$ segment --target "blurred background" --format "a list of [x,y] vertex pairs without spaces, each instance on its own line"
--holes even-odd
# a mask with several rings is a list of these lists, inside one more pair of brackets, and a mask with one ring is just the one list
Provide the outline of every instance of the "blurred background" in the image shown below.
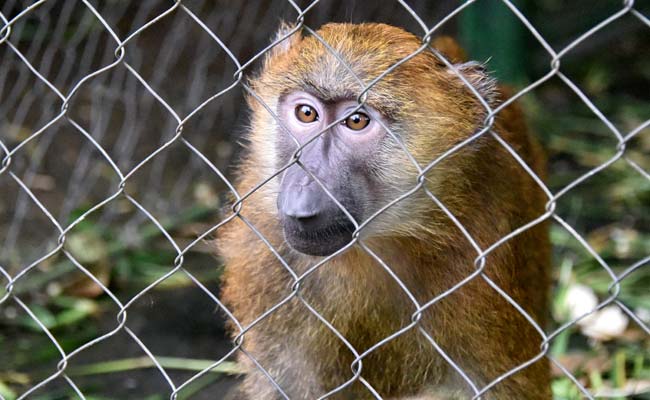
[[[224,315],[208,293],[218,296],[221,267],[208,242],[201,240],[184,255],[184,268],[151,288],[147,287],[174,268],[175,244],[182,249],[219,221],[219,210],[228,190],[223,181],[194,151],[177,141],[137,168],[126,182],[125,191],[148,211],[144,212],[121,195],[93,212],[66,234],[66,248],[96,281],[57,250],[59,232],[51,219],[65,227],[119,190],[120,179],[93,141],[102,146],[121,171],[130,171],[175,136],[178,123],[164,105],[153,96],[142,80],[181,118],[235,82],[236,65],[220,44],[189,15],[178,7],[135,36],[125,47],[124,63],[84,81],[69,103],[66,116],[59,119],[62,102],[47,82],[66,96],[82,78],[115,61],[116,42],[101,22],[82,2],[49,0],[17,19],[0,50],[0,159],[17,146],[8,169],[0,174],[0,273],[0,366],[0,398],[13,399],[54,373],[61,356],[55,342],[67,353],[117,328],[118,305],[96,282],[104,284],[123,304],[135,298],[128,310],[127,328],[77,353],[65,370],[87,399],[168,399],[170,387],[135,338],[146,346],[177,385],[225,355],[233,346],[224,333]],[[650,126],[650,1],[637,1],[631,13],[621,1],[599,0],[533,0],[513,2],[556,52],[578,40],[562,57],[560,71],[592,105],[556,75],[519,98],[532,128],[544,146],[550,159],[548,185],[555,194],[596,167],[608,166],[562,195],[555,211],[598,253],[602,263],[566,229],[554,223],[550,232],[555,248],[551,332],[608,299],[612,280],[603,263],[619,275],[634,266],[622,281],[618,302],[562,330],[552,341],[550,353],[597,397],[650,399]],[[472,59],[485,62],[492,75],[516,89],[522,89],[550,73],[552,57],[523,22],[500,0],[477,0],[435,31],[458,38]],[[288,1],[183,0],[183,4],[213,33],[242,65],[264,49],[281,21],[295,21],[298,14]],[[184,125],[183,137],[228,178],[241,148],[239,139],[248,117],[240,85],[205,106]],[[421,26],[400,2],[321,1],[305,14],[305,24],[315,29],[329,21],[391,23],[423,36]],[[174,5],[171,1],[154,0],[132,1],[89,1],[122,41]],[[237,379],[237,365],[228,361],[182,390],[179,398],[208,399],[225,394]],[[425,25],[433,27],[463,3],[456,1],[412,1],[406,1]],[[30,395],[32,399],[77,399],[71,386],[60,376]],[[581,399],[579,389],[561,370],[555,369],[553,387],[556,399]],[[4,0],[0,5],[0,27],[32,5],[31,1]],[[632,133],[623,157],[616,159],[618,142],[615,129],[623,136]],[[5,299],[7,276],[19,276],[9,298]],[[583,34],[611,17],[606,26],[581,40]],[[256,60],[244,73],[252,74],[260,65]],[[50,216],[27,193],[32,192]],[[84,128],[87,137],[67,119]],[[43,332],[46,326],[56,342]]]

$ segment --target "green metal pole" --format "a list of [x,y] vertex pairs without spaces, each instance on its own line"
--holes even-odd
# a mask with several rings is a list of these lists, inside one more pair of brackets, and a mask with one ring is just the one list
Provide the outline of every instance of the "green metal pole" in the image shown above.
[[[527,81],[528,55],[526,43],[525,27],[522,23],[501,0],[478,0],[463,11],[460,16],[459,28],[460,40],[471,59],[482,62],[489,60],[487,67],[501,82],[512,84],[523,84]],[[526,0],[512,1],[519,10],[525,13]]]

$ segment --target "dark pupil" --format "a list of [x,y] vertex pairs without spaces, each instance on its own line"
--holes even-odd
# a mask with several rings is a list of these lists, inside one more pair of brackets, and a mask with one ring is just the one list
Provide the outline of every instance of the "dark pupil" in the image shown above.
[[312,115],[312,111],[310,107],[308,106],[303,106],[301,111],[306,117],[310,117]]
[[361,122],[361,116],[357,114],[356,114],[351,117],[353,124],[357,124]]

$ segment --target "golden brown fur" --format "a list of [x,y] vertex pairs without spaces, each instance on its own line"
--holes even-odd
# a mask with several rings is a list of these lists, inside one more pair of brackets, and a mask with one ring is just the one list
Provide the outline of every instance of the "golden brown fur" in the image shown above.
[[[442,162],[427,175],[427,187],[449,208],[483,249],[544,213],[544,195],[520,165],[488,133]],[[375,85],[369,93],[367,101],[390,118],[392,131],[401,135],[413,156],[424,165],[478,130],[486,113],[465,85],[428,50],[402,65]],[[540,352],[541,339],[536,330],[480,276],[427,309],[419,324],[480,388]],[[387,264],[422,305],[474,272],[477,253],[449,218],[421,190],[372,222],[361,238]],[[409,324],[415,308],[403,291],[382,265],[357,245],[323,265],[301,283],[300,296],[338,330],[360,353]],[[351,379],[352,352],[295,296],[245,333],[243,348],[252,354],[292,399],[315,399]],[[471,397],[467,386],[416,327],[367,355],[360,375],[384,398],[450,399]],[[222,297],[244,327],[292,293],[292,278],[276,257],[245,223],[236,218],[218,232],[218,248],[226,263]],[[360,90],[358,83],[315,38],[295,35],[272,52],[259,76],[252,80],[253,89],[274,110],[279,94],[310,84],[327,96],[333,93],[357,95]],[[502,245],[487,257],[485,273],[544,327],[549,276],[549,248],[546,227],[541,224]],[[420,46],[420,39],[400,29],[380,24],[327,24],[318,32],[366,83]],[[237,191],[243,195],[278,169],[273,140],[279,129],[276,122],[256,100],[250,99],[252,120],[247,151],[238,169]],[[296,252],[285,243],[276,212],[277,179],[273,179],[244,201],[241,214],[262,233],[299,276],[321,259]],[[545,358],[493,387],[483,399],[550,399],[549,371]],[[496,130],[539,175],[543,175],[544,158],[528,134],[520,111],[512,105],[499,114]],[[381,170],[391,191],[403,193],[415,186],[417,172],[402,153],[393,149],[377,156],[377,162],[391,166]],[[244,382],[244,392],[252,399],[279,399],[272,385],[245,356],[240,357],[250,370]],[[500,94],[476,64],[458,64],[463,74],[497,104]],[[364,399],[372,396],[357,380],[332,399]],[[463,58],[462,51],[447,39],[439,42],[440,50],[456,62]]]

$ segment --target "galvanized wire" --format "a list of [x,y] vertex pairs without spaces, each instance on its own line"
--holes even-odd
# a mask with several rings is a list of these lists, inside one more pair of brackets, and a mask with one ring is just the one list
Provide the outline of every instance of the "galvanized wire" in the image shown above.
[[[0,299],[0,307],[11,303],[21,308],[54,346],[59,355],[56,370],[21,394],[19,399],[27,398],[57,378],[62,378],[80,399],[86,398],[78,385],[66,372],[70,359],[121,332],[125,332],[152,362],[168,386],[171,399],[176,399],[180,391],[237,353],[249,358],[283,399],[289,397],[276,378],[246,348],[245,334],[294,298],[303,303],[306,311],[317,318],[354,356],[348,381],[320,395],[320,399],[328,398],[356,382],[366,387],[370,396],[382,397],[364,377],[363,360],[371,353],[410,331],[420,333],[460,377],[475,400],[487,393],[497,384],[545,357],[573,382],[587,399],[594,395],[559,361],[549,353],[550,341],[588,316],[611,304],[615,304],[650,336],[650,327],[618,298],[622,279],[650,264],[650,257],[644,257],[618,275],[574,227],[556,212],[558,200],[621,159],[650,182],[650,174],[626,154],[626,146],[650,125],[650,119],[627,132],[621,132],[570,77],[561,71],[561,59],[604,28],[623,17],[635,18],[650,28],[650,19],[635,8],[634,0],[623,1],[620,9],[560,49],[554,49],[522,11],[509,0],[500,0],[536,40],[551,58],[548,72],[494,108],[454,64],[430,45],[432,38],[451,20],[476,1],[470,0],[459,5],[431,28],[406,1],[396,0],[421,29],[421,47],[365,84],[327,42],[305,23],[305,16],[321,4],[316,0],[303,7],[290,0],[286,3],[294,11],[295,27],[246,60],[239,60],[228,41],[212,30],[216,22],[202,19],[201,14],[179,0],[169,2],[163,10],[152,16],[144,5],[134,18],[128,34],[121,34],[92,2],[84,0],[80,3],[66,1],[58,15],[50,15],[57,36],[63,33],[71,14],[79,8],[89,11],[103,38],[95,34],[88,43],[109,42],[112,55],[75,82],[50,77],[49,71],[33,64],[34,53],[25,54],[14,41],[13,28],[41,7],[51,6],[51,1],[39,0],[10,17],[0,12],[0,45],[20,61],[21,73],[42,84],[46,91],[57,99],[58,110],[24,138],[12,144],[0,134],[0,176],[5,175],[18,185],[20,195],[4,246],[9,249],[18,246],[16,230],[24,223],[27,207],[36,208],[58,233],[48,248],[16,271],[0,264],[0,281],[6,290]],[[275,46],[300,30],[316,38],[356,80],[360,94],[355,112],[364,106],[368,92],[387,75],[418,54],[429,50],[460,79],[485,110],[486,118],[474,133],[425,165],[418,163],[407,148],[399,134],[378,121],[418,172],[411,188],[363,221],[357,221],[300,160],[303,149],[345,118],[334,121],[305,143],[294,140],[296,147],[291,160],[246,193],[238,193],[223,171],[201,149],[203,144],[187,136],[186,128],[203,114],[208,106],[235,90],[245,91],[267,111],[284,131],[281,120],[244,80],[252,65]],[[611,279],[609,297],[585,314],[563,324],[552,332],[547,332],[511,296],[485,273],[489,255],[515,237],[546,221],[554,221],[579,243]],[[506,107],[553,78],[561,80],[609,131],[616,142],[615,153],[610,159],[585,173],[556,192],[550,190],[516,151],[493,130],[496,116]],[[470,232],[440,199],[425,186],[427,172],[474,141],[486,135],[492,136],[547,196],[545,212],[486,247],[481,247]],[[482,279],[538,331],[542,345],[538,354],[484,385],[475,382],[419,323],[426,310],[475,279]],[[416,193],[424,193],[461,233],[475,252],[474,271],[434,298],[421,303],[386,262],[364,243],[360,233],[373,220]],[[126,324],[129,307],[177,272],[186,275],[229,319],[237,331],[231,350],[220,359],[180,384],[175,383],[155,355]],[[352,242],[301,273],[296,272],[254,224],[241,214],[242,203],[263,186],[293,165],[297,165],[313,178],[355,226]],[[357,348],[302,295],[302,284],[310,275],[354,245],[366,252],[399,286],[411,303],[411,322],[363,351]],[[265,244],[291,277],[291,293],[247,325],[242,325],[228,308],[186,268],[185,254],[233,219],[239,219]],[[72,229],[87,218],[105,213],[109,205],[118,201],[127,201],[137,212],[137,220],[151,222],[177,254],[170,269],[127,301],[122,301],[65,247]],[[177,15],[183,15],[206,35],[197,46],[214,45],[226,54],[224,61],[234,71],[228,85],[200,101],[181,107],[169,101],[158,87],[167,77],[160,73],[146,79],[140,71],[142,60],[128,59],[126,51],[144,32]],[[100,288],[118,309],[115,328],[67,352],[14,288],[43,262],[53,257],[64,257]],[[139,200],[127,191],[127,183],[146,168],[154,165],[152,179],[160,182],[173,146],[179,146],[193,154],[192,165],[207,171],[220,181],[235,200],[231,212],[184,247],[177,242],[145,200]],[[143,116],[147,117],[157,105],[169,119],[159,145],[140,159],[132,159],[139,133],[122,136],[116,145],[120,150],[114,156],[101,144],[104,128],[95,133],[73,114],[74,101],[93,81],[104,79],[111,73],[120,75],[129,86],[127,90],[142,90],[148,100]],[[29,172],[22,177],[15,169],[14,160],[23,155],[38,165],[54,137],[51,131],[55,125],[63,125],[79,134],[84,144],[70,178],[71,183],[59,216],[55,216],[31,188],[36,173]],[[68,223],[63,223],[93,180],[83,173],[94,162],[91,152],[108,166],[115,183],[110,193]],[[127,115],[121,129],[135,131],[136,115]],[[29,89],[23,76],[10,95],[17,98],[19,92]],[[185,174],[177,181],[177,193],[183,192],[191,179]],[[193,75],[200,74],[212,58],[198,62]],[[43,147],[41,152],[28,153],[26,149],[32,141]],[[74,67],[71,57],[61,66],[62,74]],[[27,112],[28,103],[24,103],[13,111],[19,116]],[[89,56],[81,59],[86,70],[92,68]],[[35,36],[33,46],[42,40]],[[0,88],[7,83],[0,78]],[[153,189],[147,196],[155,196]]]

